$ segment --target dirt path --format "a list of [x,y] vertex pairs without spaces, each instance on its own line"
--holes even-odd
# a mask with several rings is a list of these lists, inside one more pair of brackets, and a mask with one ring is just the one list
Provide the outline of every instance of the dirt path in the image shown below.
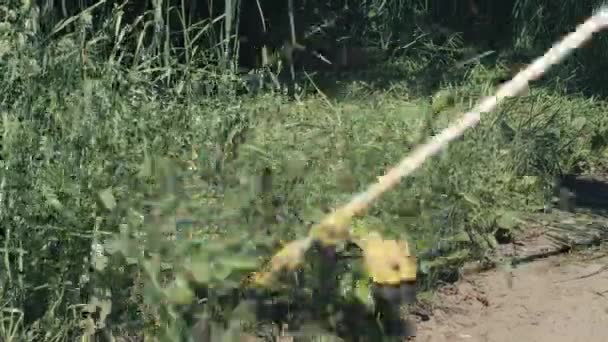
[[608,340],[608,270],[582,279],[575,279],[592,273],[608,265],[608,257],[566,255],[552,257],[520,266],[511,271],[497,270],[468,277],[455,285],[443,288],[434,301],[433,315],[429,321],[419,323],[416,341],[486,341],[491,342],[508,341],[551,342],[568,341],[600,342]]
[[[557,210],[532,216],[524,220],[523,234],[510,244],[501,246],[492,258],[500,263],[507,264],[514,259],[527,261],[511,269],[499,268],[483,273],[464,275],[458,283],[444,287],[435,296],[430,307],[431,315],[429,320],[417,324],[417,336],[415,340],[420,342],[463,341],[511,342],[516,341],[539,342],[595,342],[608,341],[608,247],[606,243],[608,239],[608,172],[600,176],[586,177],[571,177],[562,183],[562,190],[574,197],[570,204],[560,207],[566,211]],[[569,254],[555,255],[573,246],[585,246],[603,242],[603,248],[585,249]],[[549,257],[532,261],[539,254]]]

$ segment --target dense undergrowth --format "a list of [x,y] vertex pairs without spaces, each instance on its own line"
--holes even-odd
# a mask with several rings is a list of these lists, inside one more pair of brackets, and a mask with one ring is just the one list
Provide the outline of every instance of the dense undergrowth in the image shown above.
[[[297,103],[273,93],[237,97],[232,75],[212,69],[194,69],[171,61],[172,56],[164,56],[163,67],[153,68],[156,62],[137,58],[139,46],[133,47],[131,67],[117,61],[118,49],[105,58],[104,49],[118,24],[111,18],[95,32],[86,13],[75,18],[73,33],[42,37],[35,32],[30,12],[4,9],[4,21],[0,25],[1,124],[0,240],[3,262],[0,268],[0,340],[72,341],[95,332],[99,340],[147,335],[170,341],[184,340],[187,334],[203,334],[196,322],[213,321],[212,340],[228,339],[239,331],[278,336],[281,329],[259,317],[278,318],[310,334],[373,334],[369,331],[341,331],[367,317],[350,316],[370,306],[370,285],[357,263],[351,263],[346,250],[336,269],[324,269],[323,257],[300,274],[295,287],[277,290],[287,307],[268,305],[272,312],[251,316],[250,302],[236,300],[235,292],[250,292],[242,278],[287,241],[303,235],[309,225],[365,187],[422,140],[445,127],[480,96],[491,94],[494,78],[506,68],[501,63],[466,67],[452,82],[440,79],[441,90],[426,94],[420,86],[429,64],[436,63],[437,46],[421,44],[417,52],[400,56],[336,85],[340,96],[310,92]],[[608,156],[608,122],[605,102],[576,94],[564,95],[560,81],[549,81],[526,96],[509,99],[497,112],[485,114],[480,125],[393,190],[355,223],[362,229],[377,229],[387,236],[409,240],[419,253],[418,285],[424,290],[454,276],[456,268],[469,258],[480,258],[496,244],[495,231],[517,229],[518,213],[537,210],[550,200],[554,176],[601,167]],[[369,76],[386,75],[390,69],[390,83],[371,80]],[[441,62],[449,67],[457,61],[442,51]],[[213,96],[201,96],[202,89],[212,83]],[[339,281],[332,282],[328,272],[340,273]]]

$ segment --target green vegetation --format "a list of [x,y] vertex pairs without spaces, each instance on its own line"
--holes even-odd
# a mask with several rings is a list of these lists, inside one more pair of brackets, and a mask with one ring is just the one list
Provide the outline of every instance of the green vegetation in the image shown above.
[[[515,1],[515,47],[457,69],[458,62],[468,58],[471,46],[459,36],[440,37],[412,26],[410,19],[433,22],[433,12],[412,1],[393,1],[389,8],[379,1],[352,10],[369,18],[355,27],[363,38],[374,42],[395,39],[397,45],[417,39],[413,45],[392,51],[391,57],[357,72],[303,77],[299,101],[275,91],[242,94],[241,78],[224,57],[234,40],[216,41],[224,21],[179,24],[158,1],[152,1],[152,12],[126,23],[127,8],[103,1],[66,17],[48,14],[50,4],[12,3],[0,6],[0,114],[2,118],[0,164],[0,341],[101,341],[145,335],[163,341],[185,341],[191,334],[200,342],[211,326],[211,341],[230,340],[242,332],[267,336],[280,336],[283,322],[301,334],[364,335],[375,341],[382,330],[372,316],[374,284],[370,284],[357,248],[340,245],[337,258],[321,248],[313,248],[304,268],[286,276],[285,286],[268,292],[252,288],[245,278],[287,242],[304,236],[311,224],[367,186],[423,140],[446,126],[482,96],[489,95],[523,49],[534,57],[565,32],[546,32],[522,24],[536,22],[544,28],[572,27],[592,12],[575,1],[561,1],[562,10],[546,6],[552,1]],[[449,280],[463,261],[481,257],[497,244],[495,233],[518,229],[519,214],[541,209],[550,198],[556,175],[605,168],[608,155],[608,122],[602,84],[596,79],[608,39],[601,37],[530,89],[530,95],[508,99],[496,112],[485,114],[480,125],[393,190],[355,222],[355,228],[410,242],[418,252],[418,290],[431,290],[438,280]],[[184,49],[172,49],[172,31],[183,33]],[[527,14],[544,15],[533,22]]]

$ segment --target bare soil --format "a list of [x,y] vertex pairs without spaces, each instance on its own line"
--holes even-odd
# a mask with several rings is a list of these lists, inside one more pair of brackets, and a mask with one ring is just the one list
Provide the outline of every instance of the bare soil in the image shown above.
[[[430,318],[417,324],[417,342],[466,341],[509,342],[516,341],[539,342],[595,342],[608,341],[608,250],[605,243],[608,239],[608,174],[601,177],[573,177],[562,185],[575,196],[571,210],[562,205],[563,211],[559,210],[537,215],[526,223],[525,236],[521,236],[515,241],[498,249],[494,260],[523,260],[515,267],[498,267],[490,271],[465,274],[459,282],[441,288],[430,302],[428,309]],[[563,254],[571,245],[586,246],[596,244],[605,247],[580,249],[576,252]]]
[[608,340],[608,270],[594,274],[608,265],[608,256],[579,256],[567,255],[551,257],[520,266],[512,270],[496,270],[467,277],[456,284],[442,288],[434,301],[433,315],[429,321],[418,323],[417,341],[480,341],[497,342],[518,341],[585,342],[604,341]]

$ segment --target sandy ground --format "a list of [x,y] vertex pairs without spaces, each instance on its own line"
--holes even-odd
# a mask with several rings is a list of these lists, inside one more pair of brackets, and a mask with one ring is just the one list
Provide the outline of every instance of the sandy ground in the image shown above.
[[[520,266],[511,270],[496,270],[466,277],[456,284],[443,288],[433,301],[432,315],[429,321],[418,323],[417,336],[414,341],[469,341],[510,342],[514,341],[541,342],[608,341],[608,270],[602,270],[608,263],[607,251],[603,250],[590,255],[565,255],[551,257]],[[599,270],[603,271],[589,276]]]

